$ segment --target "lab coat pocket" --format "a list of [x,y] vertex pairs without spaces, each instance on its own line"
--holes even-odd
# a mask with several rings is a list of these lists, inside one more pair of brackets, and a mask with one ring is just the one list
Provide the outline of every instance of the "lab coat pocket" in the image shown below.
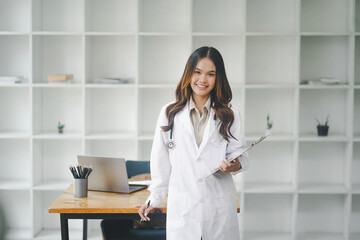
[[189,207],[189,203],[188,196],[185,194],[174,192],[169,192],[168,196],[167,211],[167,219],[168,223],[167,227],[169,231],[170,230],[180,229],[186,225],[186,219],[190,212]]
[[217,194],[216,199],[216,214],[220,221],[219,220],[219,225],[222,225],[223,230],[224,229],[230,229],[235,226],[237,225],[237,214],[235,198],[235,193],[233,192],[227,192],[223,193]]

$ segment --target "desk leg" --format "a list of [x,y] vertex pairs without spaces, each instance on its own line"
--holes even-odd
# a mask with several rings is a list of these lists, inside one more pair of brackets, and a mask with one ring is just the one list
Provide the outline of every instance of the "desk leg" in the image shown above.
[[87,219],[83,219],[83,240],[87,240],[87,226],[88,220]]
[[64,240],[69,240],[68,222],[68,219],[66,215],[64,214],[60,214],[61,230],[61,239]]

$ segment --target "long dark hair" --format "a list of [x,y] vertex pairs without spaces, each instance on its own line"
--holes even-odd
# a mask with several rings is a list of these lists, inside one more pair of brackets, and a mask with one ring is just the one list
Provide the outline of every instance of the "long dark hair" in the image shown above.
[[225,71],[223,59],[219,51],[213,47],[204,46],[197,49],[191,54],[187,62],[181,79],[177,86],[175,93],[176,97],[176,101],[168,106],[166,110],[166,114],[168,119],[168,126],[162,126],[163,131],[169,131],[174,122],[174,117],[185,105],[189,101],[192,94],[191,79],[197,64],[202,58],[210,58],[216,67],[216,77],[214,89],[211,92],[211,107],[212,105],[216,116],[221,122],[219,132],[227,142],[230,137],[237,139],[230,133],[230,128],[234,121],[234,114],[230,107],[231,107],[230,102],[232,98],[232,93]]

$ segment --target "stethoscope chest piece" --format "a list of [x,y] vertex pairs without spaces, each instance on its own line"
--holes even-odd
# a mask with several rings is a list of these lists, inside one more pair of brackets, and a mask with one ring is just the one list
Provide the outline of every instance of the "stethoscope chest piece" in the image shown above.
[[170,149],[174,148],[175,144],[174,143],[171,139],[167,142],[167,147]]

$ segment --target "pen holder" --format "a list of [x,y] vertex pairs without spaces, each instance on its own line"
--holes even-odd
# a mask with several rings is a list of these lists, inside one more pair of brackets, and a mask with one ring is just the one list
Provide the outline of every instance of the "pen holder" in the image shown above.
[[88,179],[75,179],[74,197],[79,198],[87,197],[88,187]]

